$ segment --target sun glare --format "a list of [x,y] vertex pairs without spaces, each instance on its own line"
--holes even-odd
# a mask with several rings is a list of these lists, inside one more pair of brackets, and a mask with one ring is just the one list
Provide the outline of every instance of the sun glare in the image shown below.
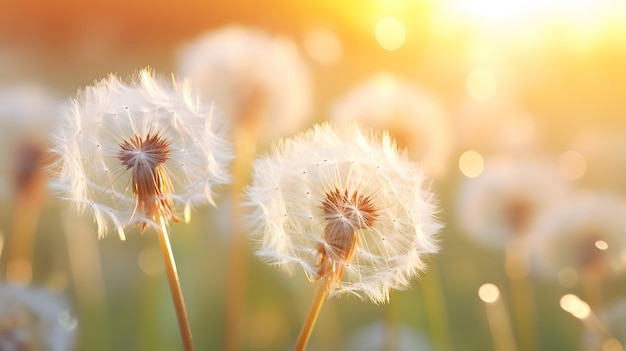
[[600,25],[608,18],[619,12],[623,14],[626,9],[626,3],[613,0],[576,0],[572,1],[564,0],[547,1],[537,0],[512,0],[508,1],[488,0],[449,0],[444,3],[447,12],[458,18],[470,21],[480,25],[492,25],[497,24],[505,26],[512,25],[531,20],[535,25],[537,21],[568,22],[577,26]]
[[470,98],[475,101],[481,103],[489,101],[496,93],[497,87],[496,79],[492,71],[486,68],[476,68],[470,72],[466,79],[466,89]]
[[464,175],[469,178],[473,178],[476,177],[482,173],[484,169],[484,160],[481,154],[473,150],[468,150],[462,154],[459,158],[459,168]]

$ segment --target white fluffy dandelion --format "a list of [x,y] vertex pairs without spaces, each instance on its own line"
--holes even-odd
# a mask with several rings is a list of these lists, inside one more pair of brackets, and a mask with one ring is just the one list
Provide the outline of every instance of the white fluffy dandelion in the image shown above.
[[157,80],[148,69],[144,69],[129,83],[122,82],[113,75],[80,92],[77,98],[65,105],[65,121],[54,136],[56,147],[52,150],[59,155],[57,180],[53,184],[63,192],[63,197],[76,203],[80,209],[90,209],[96,219],[100,237],[105,234],[109,225],[115,227],[121,239],[125,238],[125,228],[129,225],[141,225],[142,230],[149,226],[157,231],[185,350],[190,351],[194,348],[177,272],[167,232],[168,220],[178,221],[182,215],[188,221],[191,205],[207,202],[213,203],[212,191],[215,185],[226,183],[229,179],[227,168],[232,155],[231,145],[225,138],[227,131],[224,119],[209,105],[201,103],[192,97],[188,82],[167,83]]
[[389,290],[406,288],[411,278],[425,269],[425,256],[438,250],[435,234],[441,228],[433,216],[435,210],[434,195],[425,188],[424,179],[417,164],[410,162],[404,154],[399,154],[394,143],[387,133],[378,141],[373,135],[363,134],[355,125],[345,129],[335,129],[329,124],[324,124],[279,143],[271,153],[257,159],[254,165],[253,181],[247,192],[253,236],[259,246],[257,253],[261,258],[290,272],[299,265],[311,281],[320,281],[317,293],[294,350],[304,350],[318,314],[327,294],[351,293],[378,303],[389,301]]
[[47,290],[12,286],[1,286],[0,291],[0,350],[34,350],[67,351],[73,349],[77,324],[68,307],[66,301],[59,296]]
[[112,75],[79,92],[77,97],[64,105],[64,121],[53,136],[55,145],[52,151],[59,155],[57,176],[52,186],[61,191],[63,198],[75,202],[80,209],[89,209],[97,220],[99,236],[104,236],[111,225],[117,231],[121,239],[125,239],[125,229],[130,225],[159,227],[159,217],[176,220],[182,217],[188,219],[191,206],[205,202],[213,203],[213,190],[216,185],[228,183],[228,164],[232,156],[230,143],[226,140],[227,126],[224,119],[211,105],[202,103],[191,94],[188,82],[168,82],[157,79],[150,70],[144,69],[128,83]]
[[434,195],[426,189],[419,167],[397,151],[394,143],[386,133],[380,141],[354,127],[344,130],[334,129],[327,123],[278,144],[273,153],[260,157],[254,164],[253,183],[248,189],[251,223],[259,248],[256,255],[291,272],[295,266],[301,266],[311,281],[323,280],[331,295],[348,292],[368,298],[377,303],[388,301],[390,289],[399,289],[407,286],[411,278],[425,268],[424,256],[437,252],[435,233],[441,228],[432,215],[435,210]]
[[331,118],[336,125],[345,125],[357,121],[360,125],[379,130],[387,130],[401,147],[406,147],[411,159],[419,160],[427,174],[431,176],[441,176],[444,172],[453,148],[453,141],[451,127],[444,109],[442,105],[433,94],[414,84],[399,79],[389,74],[381,73],[376,75],[366,82],[356,87],[334,105],[331,114]]
[[258,137],[265,141],[289,135],[301,129],[312,113],[311,80],[307,67],[293,42],[285,38],[275,37],[261,31],[241,26],[229,26],[208,33],[188,44],[181,50],[178,62],[180,74],[192,79],[194,86],[198,88],[204,96],[215,100],[228,116],[236,120],[236,124],[246,124],[258,131]]

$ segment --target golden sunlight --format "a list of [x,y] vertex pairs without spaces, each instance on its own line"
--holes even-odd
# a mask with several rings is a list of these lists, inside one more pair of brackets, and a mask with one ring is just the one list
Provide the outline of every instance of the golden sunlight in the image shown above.
[[603,21],[618,12],[626,10],[626,4],[620,1],[604,0],[579,0],[575,1],[559,0],[554,1],[528,0],[499,1],[495,0],[449,0],[444,3],[445,9],[456,17],[465,19],[480,25],[515,25],[532,19],[535,24],[539,21],[562,22],[573,24],[578,26],[601,25]]
[[492,71],[486,68],[479,67],[471,71],[467,77],[466,82],[466,89],[470,98],[475,101],[480,103],[489,101],[495,94],[497,89],[497,83],[494,75]]

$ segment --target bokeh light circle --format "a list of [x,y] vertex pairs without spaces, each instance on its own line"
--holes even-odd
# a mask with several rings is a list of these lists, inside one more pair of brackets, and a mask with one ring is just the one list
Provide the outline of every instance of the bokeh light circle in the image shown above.
[[479,175],[483,172],[484,168],[484,160],[482,155],[476,151],[472,150],[468,150],[461,155],[459,159],[459,168],[466,177],[473,178]]
[[587,162],[585,156],[578,152],[573,150],[570,150],[563,153],[559,156],[559,169],[561,174],[564,179],[569,181],[578,179],[582,177],[586,172],[587,168]]
[[481,286],[478,291],[479,298],[483,301],[487,303],[493,303],[498,300],[499,296],[500,296],[500,292],[497,286],[493,284],[489,283],[486,283]]
[[397,17],[388,16],[383,18],[376,24],[375,33],[376,40],[383,49],[390,51],[394,51],[400,48],[404,43],[406,39],[406,31],[403,23]]

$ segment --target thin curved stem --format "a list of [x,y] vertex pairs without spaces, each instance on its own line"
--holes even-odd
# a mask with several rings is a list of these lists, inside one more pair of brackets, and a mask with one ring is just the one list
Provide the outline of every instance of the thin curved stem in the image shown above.
[[326,284],[320,284],[315,295],[311,306],[303,326],[301,330],[295,346],[294,351],[301,351],[305,350],[312,332],[315,323],[327,294],[328,290]]
[[169,284],[173,300],[178,322],[181,336],[185,351],[193,351],[194,349],[190,325],[189,324],[186,309],[174,258],[170,244],[166,226],[165,220],[162,216],[160,219],[161,229],[158,233],[160,246],[166,269]]

